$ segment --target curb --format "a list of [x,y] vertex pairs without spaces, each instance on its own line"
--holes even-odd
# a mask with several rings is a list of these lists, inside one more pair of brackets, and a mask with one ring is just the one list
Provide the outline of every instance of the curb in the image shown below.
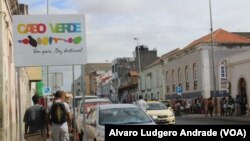
[[[222,117],[217,115],[216,117],[215,115],[211,118],[209,115],[207,118],[219,120],[232,121],[247,122],[249,122],[250,124],[250,116],[224,116]],[[189,115],[182,115],[179,117],[183,117],[196,118],[206,118],[205,114],[191,114]]]

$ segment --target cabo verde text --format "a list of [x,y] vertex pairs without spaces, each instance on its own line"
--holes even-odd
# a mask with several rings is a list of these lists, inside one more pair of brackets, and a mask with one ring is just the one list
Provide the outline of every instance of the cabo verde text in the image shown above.
[[168,131],[156,130],[158,129],[147,131],[143,129],[141,129],[139,133],[139,131],[120,131],[117,129],[111,129],[109,133],[109,136],[128,136],[128,137],[135,136],[139,136],[144,137],[142,136],[149,137],[154,137],[161,138],[169,136],[217,136],[217,131],[214,131],[211,129],[205,131],[201,131],[197,129],[190,131],[188,131],[184,129],[180,130],[179,134],[177,131]]

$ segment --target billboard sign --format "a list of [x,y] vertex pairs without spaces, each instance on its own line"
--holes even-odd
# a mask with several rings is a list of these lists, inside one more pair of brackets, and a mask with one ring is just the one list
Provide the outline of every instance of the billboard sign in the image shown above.
[[86,38],[85,19],[84,15],[14,15],[13,18],[14,49],[15,66],[39,66],[62,65],[66,65],[85,64],[87,59],[86,46]]

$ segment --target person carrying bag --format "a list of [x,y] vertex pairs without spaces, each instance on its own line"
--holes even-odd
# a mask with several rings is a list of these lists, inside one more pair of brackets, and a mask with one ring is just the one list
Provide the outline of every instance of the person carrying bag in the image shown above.
[[28,141],[46,141],[46,133],[45,133],[47,130],[47,136],[49,136],[48,128],[46,124],[46,110],[43,106],[39,104],[39,100],[40,98],[36,93],[34,96],[33,94],[32,100],[34,104],[34,105],[29,107],[25,112],[23,121],[25,124],[25,129],[24,138]]

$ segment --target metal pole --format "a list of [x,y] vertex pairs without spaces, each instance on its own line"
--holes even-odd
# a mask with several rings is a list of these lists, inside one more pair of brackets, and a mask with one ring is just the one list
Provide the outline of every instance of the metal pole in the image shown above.
[[[49,66],[47,66],[47,87],[50,87],[49,82]],[[48,1],[50,0],[47,0],[47,16],[49,13],[49,2]],[[47,108],[48,106],[49,96],[48,98],[47,96]]]
[[47,16],[49,13],[49,0],[47,0]]
[[[84,69],[84,65],[82,65],[81,68],[81,78],[82,92],[82,105],[86,104],[85,103],[85,90],[84,79],[85,73]],[[83,107],[83,129],[85,133],[83,133],[83,140],[86,141],[87,141],[87,135],[85,131],[86,131],[86,127],[85,122],[86,120],[85,113],[86,112]]]
[[[164,72],[164,60],[161,60],[162,74],[163,78],[162,79],[162,86],[163,90],[162,88],[163,95],[162,96],[164,97],[160,97],[163,99],[161,100],[165,100],[166,86],[165,85],[166,81],[165,83],[165,77],[166,79]],[[160,99],[158,95],[158,101]]]
[[214,96],[214,101],[215,107],[214,105],[215,109],[215,114],[217,117],[217,105],[216,101],[217,103],[216,98],[216,81],[215,66],[215,61],[214,48],[214,44],[213,29],[212,15],[212,11],[211,0],[209,0],[210,17],[210,21],[211,33],[211,38],[212,54],[212,58],[213,68],[212,66],[213,70],[213,76],[214,90],[213,95],[214,93],[213,98]]
[[[76,120],[75,117],[76,119],[75,113],[76,115],[74,106],[75,104],[75,85],[74,80],[75,76],[74,71],[75,73],[74,69],[74,65],[72,66],[72,70],[73,84],[73,93],[72,91],[73,97],[73,107],[72,105],[73,109],[73,125],[74,129],[76,129],[75,126],[76,128],[75,124],[76,126],[75,122]],[[76,141],[76,130],[73,130],[74,137],[74,141]]]
[[[49,66],[47,66],[47,87],[49,87]],[[49,13],[49,0],[47,0],[47,16]]]

